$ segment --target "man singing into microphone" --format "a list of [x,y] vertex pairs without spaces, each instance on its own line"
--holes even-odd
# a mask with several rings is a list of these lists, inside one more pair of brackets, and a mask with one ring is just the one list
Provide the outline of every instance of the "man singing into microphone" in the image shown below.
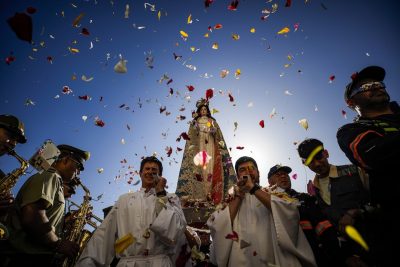
[[143,266],[147,263],[151,266],[173,266],[173,256],[180,252],[177,247],[178,242],[184,235],[186,223],[179,199],[175,194],[170,194],[165,191],[167,181],[162,175],[162,163],[155,157],[147,157],[142,160],[140,167],[140,174],[142,186],[138,192],[128,193],[121,196],[103,222],[97,229],[82,254],[76,266],[109,266],[114,256],[118,257],[123,266]]

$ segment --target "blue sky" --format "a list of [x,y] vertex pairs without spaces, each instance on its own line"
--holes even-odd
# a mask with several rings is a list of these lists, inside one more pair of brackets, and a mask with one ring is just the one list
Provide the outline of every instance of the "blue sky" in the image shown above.
[[[16,147],[18,153],[28,159],[47,138],[58,144],[70,144],[90,151],[92,156],[81,176],[94,197],[104,194],[99,201],[93,202],[96,214],[102,216],[101,209],[114,203],[120,194],[140,187],[131,185],[140,179],[138,175],[133,175],[133,182],[129,186],[127,172],[138,170],[141,157],[155,153],[163,158],[164,176],[168,179],[169,191],[175,190],[183,151],[177,152],[177,147],[184,148],[184,141],[177,142],[176,138],[188,129],[188,123],[196,102],[210,87],[215,90],[209,106],[220,111],[214,115],[221,128],[234,161],[244,154],[257,159],[261,174],[261,184],[266,185],[268,169],[278,162],[290,166],[298,178],[292,181],[294,189],[305,191],[306,182],[314,175],[302,166],[294,144],[309,136],[321,139],[330,153],[330,162],[338,164],[349,163],[336,143],[336,130],[342,125],[351,121],[355,114],[343,102],[344,87],[350,80],[351,74],[369,65],[380,65],[388,71],[385,82],[392,99],[399,100],[399,70],[398,49],[400,42],[398,31],[399,22],[396,11],[400,9],[397,1],[328,1],[292,1],[291,7],[285,7],[285,1],[240,1],[236,11],[227,10],[230,1],[215,0],[208,9],[201,0],[167,0],[147,2],[155,6],[154,11],[144,7],[144,1],[4,1],[0,3],[1,62],[0,67],[0,113],[14,114],[25,122],[28,143]],[[18,39],[5,20],[17,12],[24,12],[29,7],[37,8],[33,18],[33,45]],[[1,157],[0,162],[1,169],[9,171],[18,166],[17,162],[9,157]],[[113,71],[120,54],[127,60],[127,73],[121,74]],[[265,20],[261,20],[263,9],[271,10],[274,3],[279,7]],[[154,59],[152,70],[145,64],[145,57],[150,52]],[[301,127],[297,121],[304,118],[309,121],[308,131]],[[165,74],[173,80],[169,85],[157,81]],[[80,13],[85,14],[76,28],[71,24]],[[104,128],[94,125],[96,115],[105,122]],[[79,190],[73,200],[81,203],[83,190]],[[66,95],[62,94],[63,86],[69,86],[73,93]],[[283,36],[276,33],[287,26],[291,31]],[[27,176],[21,178],[14,190],[15,194]],[[126,3],[130,6],[129,18],[124,17]],[[167,157],[166,146],[174,148],[171,157]],[[224,68],[230,73],[223,79],[219,75]],[[4,60],[11,55],[16,59],[9,65]],[[189,36],[185,42],[179,32],[184,30]],[[238,80],[233,75],[238,68],[242,71]],[[82,75],[94,78],[89,82],[81,80]],[[91,100],[80,100],[78,96],[90,95]],[[192,93],[187,90],[187,84],[196,87]],[[71,53],[68,47],[79,49],[79,53]],[[259,120],[265,120],[265,129],[259,126]],[[275,108],[277,114],[272,119],[269,114]],[[25,105],[27,99],[32,100],[36,105]],[[241,38],[234,41],[231,34],[238,34]],[[82,28],[86,28],[90,35],[81,34]],[[214,29],[215,24],[222,24],[222,29]],[[218,50],[212,49],[213,43],[218,43]],[[186,65],[196,66],[196,71],[189,69]],[[177,120],[180,115],[186,116],[186,120]],[[164,106],[168,109],[160,114],[160,108]],[[189,14],[194,22],[187,24]],[[174,59],[173,53],[182,57],[178,60]],[[234,98],[234,102],[229,101],[229,92]],[[330,84],[329,79],[333,74],[335,78]],[[343,109],[347,114],[347,120],[342,114]],[[234,130],[235,121],[239,126]],[[298,22],[298,30],[293,29]]]

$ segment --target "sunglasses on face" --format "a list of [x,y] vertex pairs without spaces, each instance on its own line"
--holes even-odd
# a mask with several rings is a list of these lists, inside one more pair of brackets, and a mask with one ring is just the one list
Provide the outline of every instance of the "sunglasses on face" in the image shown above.
[[386,88],[385,84],[382,82],[378,81],[375,81],[371,82],[365,83],[360,86],[357,88],[353,89],[353,90],[350,95],[350,99],[351,98],[357,94],[368,91],[378,89]]

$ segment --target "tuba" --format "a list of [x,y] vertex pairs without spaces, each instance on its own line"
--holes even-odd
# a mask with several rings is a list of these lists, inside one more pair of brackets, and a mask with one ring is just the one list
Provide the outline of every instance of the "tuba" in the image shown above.
[[14,157],[19,161],[21,166],[2,178],[0,180],[0,198],[2,198],[10,194],[12,188],[14,187],[20,176],[21,176],[26,173],[25,172],[29,165],[28,161],[27,161],[20,156],[13,150],[11,150],[8,154]]
[[90,238],[92,233],[84,228],[86,224],[88,224],[95,228],[97,227],[94,222],[90,221],[90,217],[97,219],[95,220],[103,221],[96,216],[91,214],[92,207],[90,203],[91,198],[90,193],[87,187],[82,184],[79,178],[76,178],[78,184],[82,187],[85,192],[85,196],[83,197],[83,201],[80,206],[73,202],[72,203],[79,208],[74,214],[71,224],[66,232],[66,239],[75,243],[79,245],[79,251],[75,258],[64,258],[62,265],[64,267],[70,267],[74,266],[79,257]]

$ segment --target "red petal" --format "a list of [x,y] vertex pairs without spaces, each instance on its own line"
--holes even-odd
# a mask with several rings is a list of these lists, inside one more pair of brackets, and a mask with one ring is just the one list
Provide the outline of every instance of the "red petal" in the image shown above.
[[188,85],[186,86],[189,91],[193,91],[195,89],[192,85]]
[[264,120],[261,120],[259,123],[259,124],[263,129],[265,125],[264,124]]
[[87,28],[82,28],[81,34],[82,33],[84,35],[90,35],[90,34]]
[[233,231],[232,233],[226,235],[225,237],[226,239],[230,239],[234,241],[238,241],[238,236],[237,232]]
[[206,92],[206,99],[207,101],[213,97],[213,90],[211,89],[207,89]]
[[245,149],[244,148],[243,146],[237,146],[236,149],[241,150]]
[[32,7],[28,7],[26,10],[26,11],[28,14],[32,14],[36,13],[37,9],[36,11],[36,8]]
[[234,98],[230,93],[228,94],[230,102],[234,102]]

